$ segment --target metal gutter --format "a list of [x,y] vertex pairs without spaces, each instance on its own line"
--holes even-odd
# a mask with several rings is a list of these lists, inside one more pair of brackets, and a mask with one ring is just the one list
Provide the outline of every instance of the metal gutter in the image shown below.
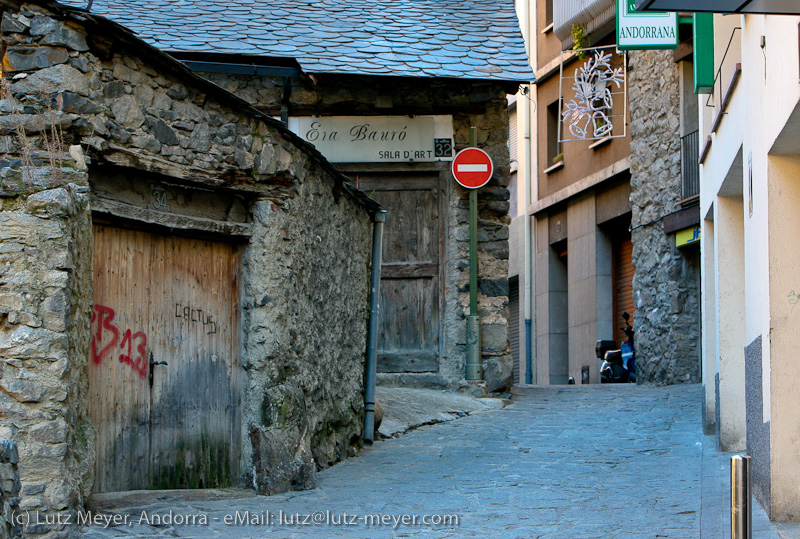
[[377,363],[377,349],[380,290],[380,279],[382,259],[383,228],[386,220],[386,210],[379,210],[373,214],[373,237],[370,290],[370,307],[365,384],[365,413],[363,439],[366,446],[372,446],[374,439],[374,430],[375,390]]
[[190,60],[184,60],[177,56],[177,58],[194,71],[208,73],[237,74],[255,76],[267,76],[291,78],[298,78],[302,75],[299,68],[279,66],[267,66],[251,64],[244,64]]

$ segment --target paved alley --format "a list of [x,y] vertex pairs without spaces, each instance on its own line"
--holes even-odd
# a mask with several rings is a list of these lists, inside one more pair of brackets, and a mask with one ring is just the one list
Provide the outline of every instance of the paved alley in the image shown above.
[[[103,509],[117,516],[122,525],[90,528],[85,536],[92,539],[131,537],[249,538],[266,537],[448,537],[582,539],[728,538],[728,457],[713,450],[713,438],[702,436],[700,416],[701,386],[641,387],[572,386],[516,390],[513,405],[445,423],[422,427],[398,438],[381,441],[352,458],[320,473],[317,490],[259,498],[245,491],[212,492],[176,501],[170,493],[138,494]],[[759,507],[755,510],[754,538],[780,538]],[[184,518],[189,524],[174,524]]]

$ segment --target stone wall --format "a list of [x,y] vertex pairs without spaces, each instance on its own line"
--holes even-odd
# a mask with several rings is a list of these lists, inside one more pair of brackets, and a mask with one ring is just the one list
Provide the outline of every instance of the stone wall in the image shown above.
[[[321,181],[306,181],[298,184],[296,197],[281,210],[268,200],[257,201],[254,208],[255,225],[251,242],[244,253],[244,324],[249,330],[245,338],[245,368],[250,376],[244,394],[244,425],[255,454],[262,454],[261,460],[253,463],[256,482],[261,493],[273,493],[301,486],[314,486],[315,467],[324,468],[354,453],[361,445],[364,403],[362,393],[369,304],[368,292],[370,253],[372,238],[368,218],[358,218],[358,208],[350,200],[340,199],[341,211],[331,212],[330,189]],[[290,470],[290,474],[275,474],[276,470]],[[265,452],[264,446],[279,449]]]
[[[468,146],[470,126],[478,127],[478,145],[491,155],[496,170],[488,186],[479,190],[479,312],[481,316],[483,366],[488,391],[502,391],[510,387],[512,363],[508,341],[508,289],[509,185],[510,177],[506,89],[496,83],[476,81],[449,81],[418,78],[317,75],[314,79],[291,79],[288,115],[365,115],[450,114],[453,118],[456,151]],[[448,167],[437,167],[446,192],[447,208],[444,256],[444,309],[441,315],[443,345],[439,374],[380,374],[379,380],[382,384],[413,386],[459,387],[464,378],[466,348],[465,339],[465,317],[469,310],[468,227],[468,191],[455,184]],[[283,79],[209,73],[207,77],[267,113],[276,116],[281,113],[284,86]],[[420,170],[425,164],[416,162],[414,170]],[[370,164],[370,170],[376,170],[376,164]]]
[[[44,165],[35,169],[16,166],[0,168],[0,310],[0,414],[3,426],[1,435],[18,443],[22,485],[20,507],[23,511],[53,512],[79,508],[85,503],[91,488],[92,457],[94,432],[89,422],[86,395],[88,387],[87,362],[89,347],[91,288],[89,283],[91,262],[91,235],[88,208],[88,185],[86,172],[64,167],[60,171]],[[32,525],[26,530],[31,534],[50,531],[47,525]]]
[[20,484],[18,468],[18,453],[16,444],[8,440],[0,438],[0,539],[17,539],[22,537],[21,528],[15,517],[19,516],[19,504]]
[[[324,467],[353,452],[359,446],[363,408],[363,378],[368,308],[368,266],[371,241],[370,211],[377,206],[344,182],[344,178],[313,149],[274,121],[140,41],[124,29],[88,14],[78,24],[67,7],[56,13],[28,3],[18,11],[3,12],[4,65],[11,82],[0,100],[0,299],[0,435],[19,443],[22,510],[49,512],[82,510],[92,488],[94,469],[94,429],[89,420],[87,396],[92,297],[91,275],[93,170],[100,165],[167,178],[177,183],[246,194],[253,234],[244,254],[240,294],[243,310],[242,484],[266,493],[313,487],[316,466]],[[65,531],[45,525],[25,530],[31,536],[62,537]]]
[[640,382],[661,384],[696,383],[700,378],[699,254],[689,249],[685,253],[676,248],[674,237],[664,233],[662,218],[680,208],[681,188],[681,172],[679,72],[670,51],[637,51],[630,53],[629,89],[631,122],[631,183],[633,262],[635,269],[633,286],[636,309],[634,321],[638,378]]

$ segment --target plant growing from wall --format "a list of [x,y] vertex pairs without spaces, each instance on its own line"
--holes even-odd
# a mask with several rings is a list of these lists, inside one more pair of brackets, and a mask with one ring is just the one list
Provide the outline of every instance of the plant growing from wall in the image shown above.
[[[42,91],[42,97],[34,99],[29,97],[22,103],[15,100],[11,94],[9,82],[4,77],[0,81],[0,98],[14,101],[11,105],[15,139],[21,162],[21,172],[23,181],[32,186],[35,182],[34,168],[45,161],[49,163],[51,176],[58,184],[62,179],[61,169],[64,165],[64,155],[67,151],[61,120],[63,115],[63,93],[60,92],[47,98]],[[32,109],[32,120],[26,125],[23,109],[23,103]]]
[[573,45],[572,49],[578,51],[576,55],[580,60],[584,60],[588,57],[587,52],[580,49],[586,49],[587,43],[586,28],[579,24],[573,24],[571,28],[571,34],[573,41]]

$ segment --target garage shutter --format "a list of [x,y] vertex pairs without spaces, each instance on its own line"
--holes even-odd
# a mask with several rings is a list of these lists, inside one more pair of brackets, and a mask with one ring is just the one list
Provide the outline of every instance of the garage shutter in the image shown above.
[[519,282],[518,277],[512,277],[509,281],[509,337],[511,352],[513,360],[513,377],[515,385],[521,383],[520,376],[520,340],[519,317]]
[[625,340],[625,335],[622,330],[624,323],[621,313],[628,312],[633,318],[635,309],[633,300],[632,285],[634,270],[632,262],[632,244],[629,233],[617,239],[614,246],[615,306],[614,310],[614,338],[618,344]]

